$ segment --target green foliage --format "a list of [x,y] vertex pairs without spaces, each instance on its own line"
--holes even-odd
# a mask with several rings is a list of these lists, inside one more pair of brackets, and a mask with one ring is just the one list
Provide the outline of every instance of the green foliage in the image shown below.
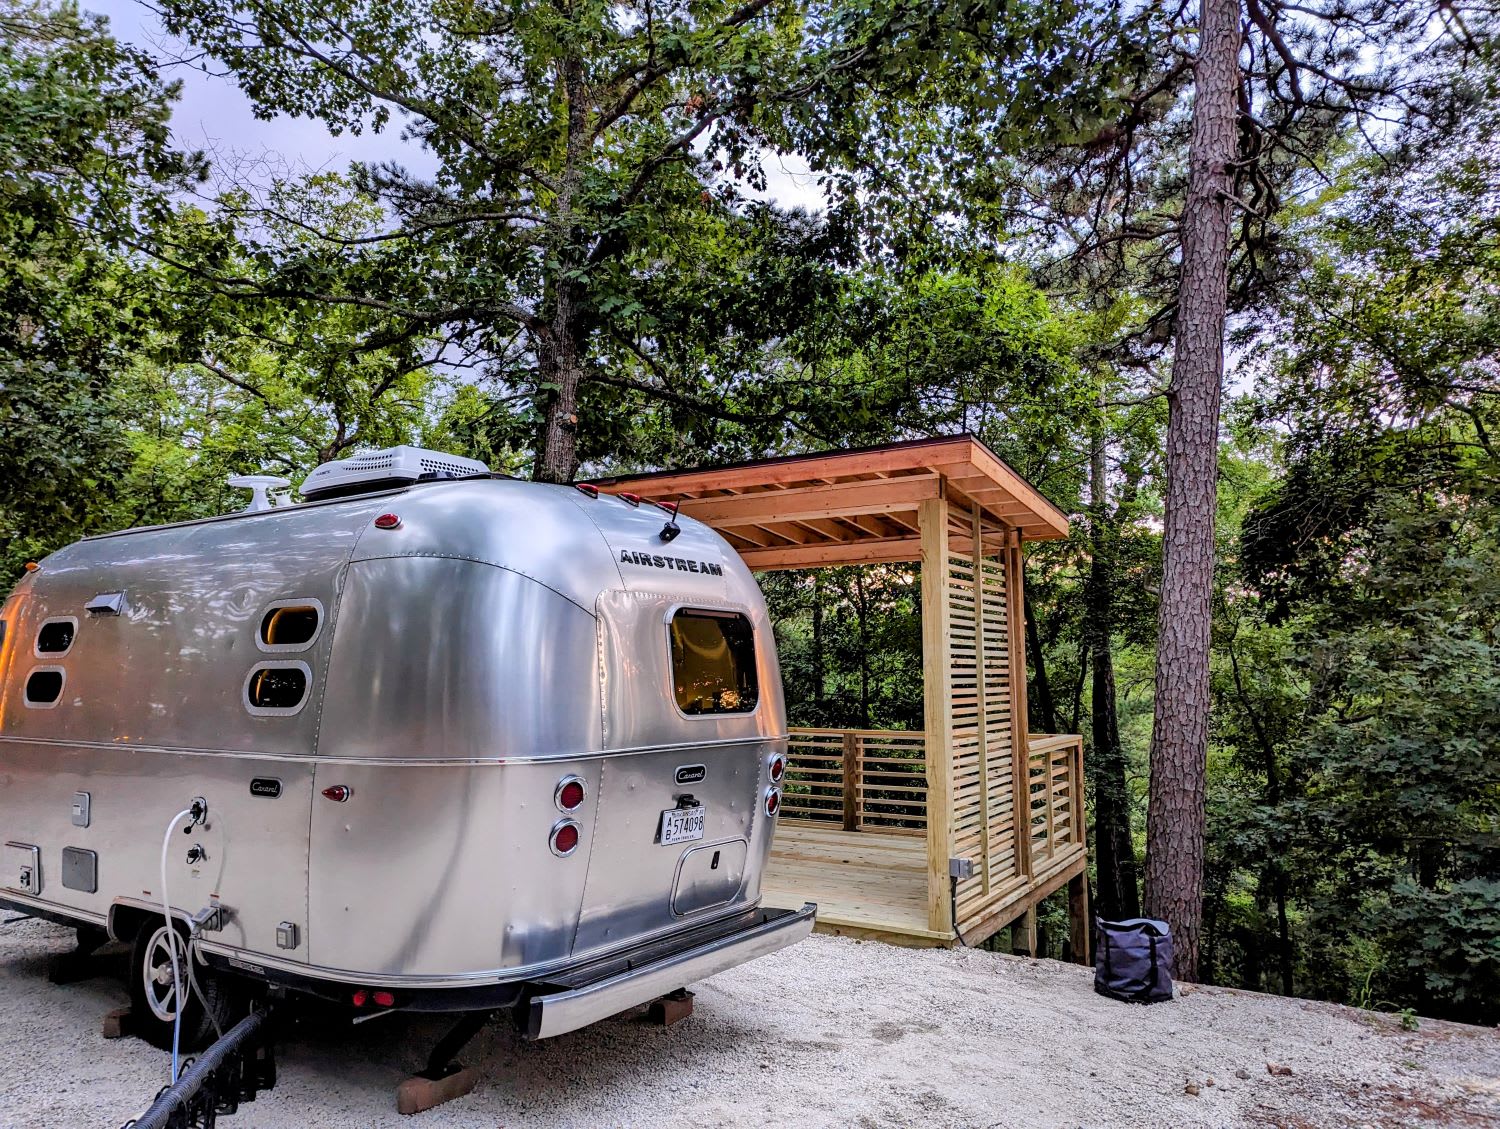
[[433,340],[411,339],[372,348],[369,343],[390,327],[387,312],[365,306],[318,303],[296,298],[244,300],[239,292],[203,283],[203,261],[241,280],[238,291],[257,289],[276,271],[288,269],[333,276],[343,267],[338,253],[306,231],[313,224],[346,240],[358,240],[380,221],[379,209],[341,177],[320,173],[298,181],[276,182],[266,192],[278,216],[259,228],[253,247],[237,237],[232,220],[243,208],[242,194],[232,193],[209,214],[185,208],[171,220],[169,237],[182,257],[154,268],[155,282],[171,300],[154,335],[139,344],[132,391],[136,397],[136,519],[168,520],[231,508],[239,495],[222,485],[227,474],[261,471],[300,481],[314,466],[358,449],[413,441],[429,427],[447,383],[432,367]]
[[[1301,858],[1310,929],[1338,945],[1333,928],[1367,934],[1388,958],[1375,979],[1382,998],[1428,1008],[1437,999],[1448,1014],[1492,1022],[1500,992],[1500,839],[1500,635],[1500,528],[1493,508],[1449,504],[1415,508],[1404,496],[1389,500],[1377,529],[1388,550],[1369,562],[1351,600],[1318,611],[1300,655],[1312,684],[1310,722],[1290,747],[1289,764],[1302,782],[1302,795],[1285,806],[1300,844],[1318,844],[1315,856]],[[1324,992],[1341,992],[1341,962],[1312,962],[1308,978]],[[1328,942],[1310,941],[1315,952]]]
[[[241,496],[224,486],[226,475],[261,469],[299,479],[318,463],[355,448],[413,440],[428,426],[432,400],[446,382],[433,374],[431,338],[404,336],[395,346],[381,340],[390,320],[383,310],[286,299],[238,300],[281,269],[335,277],[345,266],[330,245],[307,236],[308,218],[345,239],[366,235],[380,212],[343,179],[328,175],[272,186],[267,193],[279,216],[258,229],[252,246],[238,236],[233,222],[244,210],[243,195],[230,194],[209,214],[175,204],[169,194],[202,173],[202,161],[171,149],[166,126],[173,89],[158,82],[151,59],[122,47],[70,9],[11,8],[2,13],[7,35],[0,52],[0,157],[15,174],[0,181],[0,427],[0,572],[13,577],[23,564],[82,534],[133,524],[197,517],[233,508]],[[148,238],[178,252],[168,261],[152,261],[133,248]],[[235,278],[235,287],[204,283],[205,263]]]
[[152,60],[109,39],[98,19],[80,17],[76,8],[7,2],[0,12],[0,260],[0,516],[0,573],[12,575],[21,562],[98,523],[98,506],[129,457],[117,429],[122,410],[117,381],[130,362],[132,344],[154,316],[158,295],[119,254],[135,225],[154,221],[166,213],[166,189],[199,171],[199,160],[175,152],[168,143],[167,122],[172,89],[159,82]]
[[[1219,970],[1262,982],[1256,954],[1282,952],[1296,991],[1493,1023],[1500,994],[1500,930],[1494,876],[1500,869],[1500,596],[1495,579],[1500,562],[1500,460],[1490,438],[1497,421],[1496,229],[1491,202],[1497,181],[1492,145],[1494,110],[1486,103],[1446,145],[1407,154],[1379,169],[1360,158],[1346,166],[1336,207],[1300,231],[1307,273],[1286,291],[1274,314],[1278,331],[1256,355],[1265,393],[1239,417],[1244,434],[1263,436],[1277,477],[1249,485],[1228,523],[1243,532],[1225,559],[1220,653],[1232,669],[1220,669],[1216,737],[1231,756],[1218,780],[1211,858],[1226,884],[1218,896],[1229,913],[1233,884],[1248,877],[1260,924],[1236,937],[1225,929]],[[1272,911],[1279,902],[1287,911],[1285,941]]]
[[790,724],[811,727],[921,730],[923,723],[923,684],[921,660],[920,573],[916,566],[846,567],[770,574],[761,581],[773,614]]
[[355,243],[328,238],[345,260],[333,273],[282,260],[263,290],[325,302],[379,304],[393,319],[376,339],[388,344],[435,333],[461,339],[484,354],[498,410],[485,417],[483,441],[489,449],[536,449],[538,476],[565,480],[583,459],[623,455],[636,445],[620,425],[640,402],[668,405],[676,417],[654,446],[680,450],[671,433],[715,420],[739,425],[763,448],[791,432],[823,435],[798,381],[758,381],[763,355],[821,311],[851,250],[847,228],[753,202],[748,194],[764,187],[764,150],[789,141],[791,122],[826,119],[871,82],[893,80],[959,34],[970,10],[905,0],[873,10],[861,3],[797,4],[427,3],[395,7],[359,0],[307,2],[173,0],[163,6],[167,27],[222,59],[259,112],[316,116],[336,131],[386,128],[396,120],[438,163],[430,179],[393,167],[359,169],[360,185],[386,209],[388,231]]

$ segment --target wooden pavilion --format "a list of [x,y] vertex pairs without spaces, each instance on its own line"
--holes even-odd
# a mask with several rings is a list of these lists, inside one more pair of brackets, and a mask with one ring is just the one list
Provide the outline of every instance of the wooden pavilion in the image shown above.
[[976,944],[1010,924],[1023,926],[1021,947],[1035,951],[1035,908],[1042,899],[1067,884],[1074,959],[1088,960],[1086,845],[1081,737],[1028,733],[1022,587],[1022,542],[1067,537],[1067,517],[978,439],[962,435],[849,451],[800,455],[718,467],[595,480],[600,490],[680,503],[680,510],[716,528],[756,571],[920,560],[925,729],[918,731],[794,729],[783,812],[764,889],[768,904],[817,903],[820,930],[911,944]]

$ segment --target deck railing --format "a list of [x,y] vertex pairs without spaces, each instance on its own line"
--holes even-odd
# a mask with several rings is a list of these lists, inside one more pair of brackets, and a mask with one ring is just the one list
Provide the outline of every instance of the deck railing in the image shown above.
[[1031,820],[1030,851],[1034,872],[1064,848],[1085,843],[1082,750],[1082,738],[1076,735],[1038,735],[1031,736],[1028,749],[1028,777],[1031,796]]
[[[844,829],[922,833],[927,828],[926,742],[923,732],[797,728],[791,730],[788,771],[782,809],[785,817],[839,825]],[[1078,736],[1034,734],[1029,739],[1026,769],[1029,814],[1025,850],[1033,875],[1062,850],[1083,843],[1082,742]],[[992,834],[1009,823],[1010,804],[996,787],[997,800],[991,813]],[[1003,851],[1013,868],[1020,850]]]
[[785,816],[841,825],[846,830],[873,830],[922,833],[927,827],[925,735],[919,731],[793,729],[790,736],[788,773],[782,809]]
[[[977,755],[972,742],[954,749],[955,806],[946,821],[947,843],[926,842],[928,928],[940,933],[955,927],[964,938],[985,938],[1034,906],[1036,901],[1075,876],[1085,848],[1082,739],[1075,735],[1031,734],[1023,756],[1010,757],[1008,731],[1002,728],[988,746],[987,777],[972,766]],[[919,731],[793,729],[790,735],[788,768],[782,803],[783,817],[854,832],[894,833],[929,838],[927,735]],[[951,858],[968,859],[974,872],[950,888],[948,870]]]

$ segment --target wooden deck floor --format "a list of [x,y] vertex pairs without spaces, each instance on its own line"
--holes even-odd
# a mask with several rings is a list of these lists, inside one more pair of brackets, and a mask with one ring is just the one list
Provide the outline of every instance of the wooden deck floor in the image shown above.
[[847,832],[836,826],[784,819],[777,828],[770,867],[762,883],[765,905],[799,907],[807,900],[818,903],[818,931],[877,938],[907,944],[948,944],[953,937],[928,929],[926,840],[923,836],[869,831]]
[[[809,900],[818,904],[817,929],[821,932],[870,938],[905,945],[952,945],[956,936],[931,930],[928,921],[926,839],[921,835],[868,831],[847,832],[836,825],[785,819],[778,824],[770,865],[763,881],[763,901],[767,906],[797,908]],[[1082,846],[1070,845],[1057,855],[1039,862],[1037,872],[1029,882],[1020,882],[997,909],[994,922],[970,943],[977,942],[1086,870],[1087,855]]]

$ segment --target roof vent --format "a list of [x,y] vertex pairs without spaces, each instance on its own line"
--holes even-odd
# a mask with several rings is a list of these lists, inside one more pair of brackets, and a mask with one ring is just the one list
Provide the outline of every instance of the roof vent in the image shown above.
[[485,463],[469,458],[407,445],[399,445],[381,450],[359,452],[345,459],[327,462],[317,467],[301,484],[300,493],[309,500],[328,499],[405,486],[420,481],[471,477],[488,475],[489,469]]

